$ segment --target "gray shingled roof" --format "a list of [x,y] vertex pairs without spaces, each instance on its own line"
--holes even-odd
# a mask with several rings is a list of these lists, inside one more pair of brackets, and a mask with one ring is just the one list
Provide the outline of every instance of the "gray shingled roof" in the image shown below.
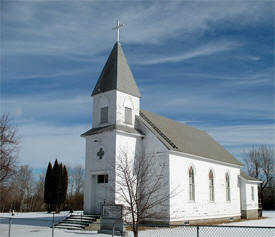
[[99,78],[93,91],[92,96],[100,93],[116,89],[116,90],[127,93],[131,95],[139,97],[141,96],[138,88],[130,68],[127,62],[126,58],[120,45],[120,43],[116,42],[103,69]]
[[140,116],[147,127],[166,145],[168,149],[172,150],[191,154],[212,159],[218,161],[229,163],[237,165],[243,165],[241,163],[211,137],[206,133],[200,130],[184,124],[161,116],[148,111],[140,110]]
[[139,134],[141,134],[141,132],[134,128],[122,125],[108,125],[106,126],[94,128],[91,129],[80,135],[83,137],[100,133],[107,131],[111,131],[115,129],[130,133]]
[[256,178],[250,176],[243,171],[241,169],[240,174],[240,176],[247,180],[252,181],[257,181],[262,182]]

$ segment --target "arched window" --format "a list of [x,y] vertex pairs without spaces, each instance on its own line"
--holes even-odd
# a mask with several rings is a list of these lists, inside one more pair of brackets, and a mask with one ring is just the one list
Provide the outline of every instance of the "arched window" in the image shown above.
[[230,179],[228,173],[226,173],[226,178],[225,176],[226,184],[226,201],[230,201],[231,200],[230,193]]
[[209,175],[209,197],[210,201],[214,201],[214,179],[212,170],[210,170]]
[[192,167],[190,167],[189,172],[189,200],[190,200],[194,201],[195,199],[195,190],[194,175],[194,171]]

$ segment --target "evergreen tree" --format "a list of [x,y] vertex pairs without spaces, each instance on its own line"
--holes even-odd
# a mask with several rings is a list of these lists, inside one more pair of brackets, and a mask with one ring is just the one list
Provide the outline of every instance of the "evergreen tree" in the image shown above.
[[53,168],[53,181],[52,186],[53,190],[52,201],[53,206],[54,204],[54,208],[57,212],[59,211],[58,208],[60,195],[60,191],[59,191],[61,187],[61,173],[60,164],[59,166],[58,162],[56,158]]
[[44,191],[44,201],[47,205],[47,208],[48,212],[51,212],[52,196],[53,192],[52,188],[53,178],[53,171],[51,162],[49,162],[45,178]]
[[63,202],[63,183],[64,185],[63,176],[63,166],[61,162],[58,166],[58,177],[59,177],[58,181],[56,185],[57,185],[57,209],[60,210],[61,205]]
[[62,186],[62,203],[65,203],[67,194],[68,182],[68,175],[67,170],[65,165],[64,164],[62,171],[62,183],[63,181]]
[[46,202],[48,208],[48,212],[54,210],[57,212],[59,212],[61,205],[65,202],[66,198],[68,183],[68,175],[66,167],[61,164],[63,163],[58,163],[57,159],[56,158],[53,168],[52,167],[51,163],[49,163],[45,180],[45,189],[44,196],[45,204]]

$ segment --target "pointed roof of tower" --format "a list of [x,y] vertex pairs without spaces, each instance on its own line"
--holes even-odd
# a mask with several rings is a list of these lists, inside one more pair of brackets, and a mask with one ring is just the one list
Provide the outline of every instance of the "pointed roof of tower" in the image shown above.
[[141,96],[138,88],[132,73],[122,49],[122,48],[119,42],[116,42],[103,69],[99,78],[93,91],[92,96],[97,94],[116,89],[116,90],[127,93],[131,95],[139,97]]

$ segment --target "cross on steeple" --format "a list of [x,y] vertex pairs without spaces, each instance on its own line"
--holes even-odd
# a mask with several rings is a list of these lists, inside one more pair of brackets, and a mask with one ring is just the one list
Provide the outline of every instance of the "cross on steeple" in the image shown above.
[[117,30],[117,42],[119,42],[119,28],[125,25],[123,24],[119,24],[119,20],[117,20],[117,25],[111,29],[113,30]]
[[102,159],[104,155],[104,151],[103,148],[100,148],[98,152],[97,153],[97,157],[98,155],[99,159]]

